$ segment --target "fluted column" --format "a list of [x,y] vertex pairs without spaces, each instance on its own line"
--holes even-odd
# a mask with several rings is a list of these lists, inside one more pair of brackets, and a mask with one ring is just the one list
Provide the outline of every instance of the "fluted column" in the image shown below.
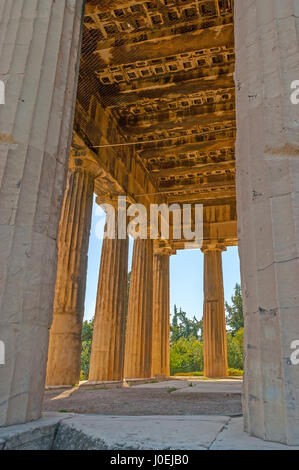
[[299,106],[295,101],[299,77],[299,4],[297,0],[236,0],[235,6],[236,70],[237,112],[237,132],[236,153],[239,243],[245,319],[244,351],[245,355],[244,382],[244,412],[245,430],[257,437],[290,444],[299,444],[299,402],[298,398],[299,382],[299,366],[293,363],[292,356],[296,348],[295,341],[299,340],[299,298],[298,294],[299,276],[299,194],[298,190],[299,170]]
[[61,1],[43,0],[0,0],[0,79],[6,83],[6,105],[0,105],[0,293],[0,340],[5,343],[6,365],[0,365],[0,426],[26,422],[40,417],[45,381],[49,331],[51,321],[56,273],[57,250],[56,245],[59,220],[70,148],[79,59],[83,1],[65,0]]
[[[89,381],[119,381],[123,379],[125,332],[127,301],[128,261],[128,253],[129,239],[119,239],[117,235],[115,239],[106,238],[103,240],[97,297],[90,364]],[[115,215],[116,217],[116,235],[117,233],[117,220],[118,216],[116,207]]]
[[153,275],[153,241],[150,239],[137,239],[134,243],[133,257],[129,296],[127,322],[126,335],[125,356],[124,377],[128,379],[141,378],[149,378],[151,374],[152,331],[152,297]]
[[155,254],[153,264],[153,320],[152,343],[152,376],[170,376],[170,359],[169,355],[170,343],[170,310],[169,287],[169,254]]
[[226,329],[225,318],[224,297],[223,284],[222,261],[222,252],[225,248],[222,245],[206,246],[202,251],[204,252],[204,302],[203,325],[204,368],[204,375],[208,377],[224,377],[228,375]]
[[59,230],[58,243],[58,261],[53,312],[53,321],[50,333],[46,383],[49,386],[72,385],[80,381],[81,342],[82,324],[83,320],[87,269],[88,251],[91,221],[95,171],[84,165],[80,160],[68,170],[67,185],[65,192]]

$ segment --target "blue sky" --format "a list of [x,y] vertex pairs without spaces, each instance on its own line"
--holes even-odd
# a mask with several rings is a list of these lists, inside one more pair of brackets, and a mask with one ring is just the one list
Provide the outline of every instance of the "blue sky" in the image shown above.
[[[203,303],[203,261],[204,257],[200,250],[185,250],[177,252],[177,255],[171,256],[170,267],[170,291],[171,313],[175,304],[183,309],[192,318],[194,314],[198,319],[202,317]],[[104,222],[104,215],[100,208],[94,203],[90,240],[85,307],[85,319],[89,320],[94,316],[101,252],[102,242],[97,235],[103,232]],[[225,299],[229,302],[236,282],[240,282],[240,272],[238,251],[237,247],[230,247],[227,251],[222,254]],[[129,265],[131,265],[133,246],[133,241],[130,239],[129,260]]]

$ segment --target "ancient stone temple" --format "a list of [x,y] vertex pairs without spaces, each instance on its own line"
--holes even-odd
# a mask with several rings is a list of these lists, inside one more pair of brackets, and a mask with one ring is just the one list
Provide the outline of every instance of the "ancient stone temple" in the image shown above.
[[[104,239],[99,277],[89,381],[94,382],[169,376],[169,259],[179,250],[200,246],[188,242],[185,220],[180,220],[181,237],[176,236],[176,212],[189,204],[193,228],[195,221],[195,206],[202,207],[202,238],[200,247],[204,255],[204,374],[210,377],[227,376],[227,355],[222,266],[222,252],[230,246],[239,246],[245,318],[244,426],[249,434],[281,443],[299,444],[299,367],[291,359],[294,341],[299,340],[298,257],[299,106],[291,98],[295,82],[299,80],[299,2],[295,0],[111,0],[2,0],[0,7],[0,80],[5,86],[5,103],[0,107],[0,340],[5,346],[5,364],[0,365],[0,426],[26,422],[40,418],[44,385],[72,385],[80,380],[80,349],[93,195],[101,207],[115,207],[114,222],[118,237]],[[133,204],[143,205],[149,215],[152,205],[165,205],[170,209],[170,233],[165,237],[162,233],[162,213],[156,238],[151,237],[151,224],[143,237],[135,238],[130,288],[128,294],[128,233],[119,237],[121,224],[133,221],[126,209]],[[122,212],[118,207],[119,197],[126,198]],[[107,225],[112,216],[107,210]]]

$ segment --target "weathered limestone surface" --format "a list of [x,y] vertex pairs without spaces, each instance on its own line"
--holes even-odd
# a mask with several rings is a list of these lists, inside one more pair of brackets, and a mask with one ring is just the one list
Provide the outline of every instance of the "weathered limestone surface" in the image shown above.
[[153,294],[152,290],[153,282],[153,241],[149,239],[136,239],[134,245],[128,308],[126,334],[124,374],[124,378],[147,378],[151,376],[152,333],[152,300]]
[[127,301],[128,261],[129,238],[124,239],[110,239],[106,238],[103,240],[100,271],[94,325],[89,377],[89,381],[119,381],[123,379],[125,336],[125,332]]
[[152,353],[152,376],[170,376],[170,359],[169,355],[170,341],[170,306],[169,291],[170,287],[169,270],[169,254],[155,254],[153,261],[153,308]]
[[299,233],[299,106],[291,103],[291,83],[299,78],[299,2],[291,0],[279,1],[271,0],[237,0],[235,4],[237,116],[238,135],[236,148],[237,154],[237,190],[241,267],[245,317],[245,377],[244,400],[245,428],[250,434],[269,440],[292,444],[299,444],[299,366],[293,365],[290,359],[292,342],[299,339],[299,255],[298,251]]
[[54,2],[50,0],[2,0],[0,6],[0,79],[6,81],[6,104],[0,106],[0,309],[0,338],[6,345],[6,364],[0,366],[0,426],[25,422],[39,418],[44,388],[49,335],[55,284],[57,251],[56,242],[70,143],[76,83],[83,1],[67,0]]
[[36,422],[0,429],[0,449],[7,450],[124,450],[167,450],[171,449],[176,450],[298,450],[299,448],[271,442],[265,442],[260,439],[252,437],[242,431],[242,419],[225,416],[203,416],[110,416],[65,414],[49,412],[43,414],[42,418]]
[[222,252],[225,248],[221,245],[216,245],[207,246],[203,249],[204,255],[204,303],[203,326],[204,367],[204,375],[208,377],[224,377],[228,375],[227,354],[226,329],[225,320],[224,297],[223,284],[222,261]]
[[0,450],[51,450],[53,446],[60,422],[68,419],[74,416],[74,414],[66,413],[49,412],[42,414],[42,418],[36,421],[7,427],[2,427],[0,430]]
[[86,166],[80,160],[76,160],[68,172],[67,185],[65,192],[59,229],[58,244],[58,263],[53,312],[53,320],[50,335],[46,383],[48,386],[71,385],[78,383],[80,379],[81,338],[84,307],[89,240],[93,200],[94,179],[96,172]]

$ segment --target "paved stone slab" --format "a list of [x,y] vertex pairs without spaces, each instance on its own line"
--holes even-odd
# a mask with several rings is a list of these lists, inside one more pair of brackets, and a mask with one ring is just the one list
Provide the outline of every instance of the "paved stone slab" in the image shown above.
[[151,383],[145,383],[137,385],[134,385],[134,388],[139,388],[158,389],[166,389],[175,388],[179,389],[187,387],[189,385],[189,381],[187,380],[171,380],[167,381]]
[[169,415],[176,416],[180,415],[199,416],[206,415],[217,416],[215,415],[224,416],[240,415],[242,411],[240,394],[214,393],[202,393],[200,394],[188,393],[188,386],[185,394],[177,394],[173,393],[178,387],[166,388],[140,388],[132,386],[125,388],[112,388],[101,385],[85,389],[80,388],[67,391],[47,391],[45,395],[44,406],[44,411],[58,411],[65,410],[73,413],[114,416],[154,416]]
[[242,418],[232,418],[229,422],[225,427],[222,432],[220,432],[217,438],[211,447],[211,450],[298,450],[299,447],[295,447],[287,446],[282,444],[270,442],[266,442],[260,439],[250,436],[243,431],[243,422]]
[[262,450],[299,450],[299,447],[290,447],[278,443],[268,442],[250,436],[243,432],[243,423],[241,418],[230,418],[222,416],[121,416],[86,415],[52,413],[44,413],[42,419],[34,422],[0,429],[0,449],[11,450],[44,450],[48,449],[63,450],[95,450],[99,449],[124,450]]
[[229,417],[193,416],[174,416],[170,417],[160,416],[117,417],[113,416],[86,415],[77,416],[67,420],[60,424],[54,446],[54,450],[93,449],[135,450],[204,450],[209,448],[219,433],[229,421]]
[[[187,383],[187,387],[181,388],[173,393],[177,394],[186,393],[220,393],[241,394],[242,392],[242,381],[216,381],[212,382],[210,381],[204,382],[206,381],[192,382]],[[189,385],[192,384],[192,386]]]
[[53,442],[55,437],[55,433],[60,422],[75,415],[71,414],[51,413],[44,413],[42,418],[36,421],[24,424],[11,426],[3,428],[0,428],[0,449],[9,450],[47,450],[52,448]]
[[178,390],[171,392],[175,394],[196,393],[235,393],[239,394],[242,393],[243,380],[229,380],[225,379],[217,380],[201,380],[185,379],[183,380],[173,380],[155,383],[147,383],[134,386],[134,388],[159,389],[169,389],[174,388]]

